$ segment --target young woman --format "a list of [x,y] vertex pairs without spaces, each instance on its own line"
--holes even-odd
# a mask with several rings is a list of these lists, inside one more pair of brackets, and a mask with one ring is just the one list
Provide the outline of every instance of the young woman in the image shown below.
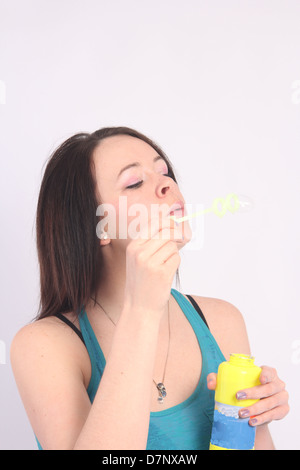
[[[38,202],[36,224],[41,290],[39,314],[35,321],[21,329],[14,338],[11,349],[11,360],[18,388],[40,448],[47,449],[208,449],[211,434],[217,369],[220,362],[227,360],[232,352],[251,354],[242,314],[231,304],[223,300],[194,295],[189,297],[171,286],[180,264],[179,250],[191,239],[191,231],[187,220],[178,227],[170,217],[151,217],[151,208],[165,206],[179,216],[184,214],[184,201],[169,159],[153,141],[136,131],[125,127],[102,128],[91,134],[77,134],[66,141],[53,153],[45,169]],[[243,398],[262,400],[241,412],[252,417],[249,424],[257,427],[255,448],[274,449],[267,423],[284,417],[288,411],[288,395],[274,368],[263,366],[260,380],[261,385],[244,391]],[[133,210],[136,204],[143,205],[148,216],[141,225],[139,236],[120,236],[121,226],[132,229],[136,215]],[[99,227],[98,206],[105,203],[115,209],[116,224]]]

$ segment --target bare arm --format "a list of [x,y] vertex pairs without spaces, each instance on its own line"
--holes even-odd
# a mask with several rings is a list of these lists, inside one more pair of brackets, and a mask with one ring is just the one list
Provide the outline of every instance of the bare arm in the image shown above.
[[146,449],[149,423],[153,371],[158,332],[158,325],[151,316],[142,315],[138,312],[134,319],[133,312],[125,311],[117,327],[109,357],[90,413],[75,445],[75,449]]
[[73,332],[66,335],[66,329],[59,326],[54,318],[39,321],[22,329],[15,337],[11,350],[11,360],[17,384],[30,421],[36,435],[44,449],[146,449],[149,423],[153,371],[159,330],[161,319],[166,310],[173,279],[180,262],[180,258],[176,242],[165,239],[131,240],[127,247],[126,260],[126,283],[124,307],[117,325],[104,372],[92,406],[86,391],[82,363],[86,352],[81,342]]
[[150,315],[137,315],[124,311],[117,328],[109,357],[93,405],[89,401],[79,364],[80,358],[76,361],[77,350],[82,347],[75,334],[66,334],[66,330],[53,322],[41,322],[25,327],[16,335],[11,348],[11,360],[16,380],[25,408],[34,431],[44,449],[146,449],[150,411],[151,388],[158,329],[158,325]]
[[45,450],[72,449],[90,411],[91,406],[84,382],[80,361],[76,365],[76,358],[80,359],[84,347],[74,333],[70,333],[64,328],[51,319],[46,319],[24,327],[19,331],[12,342],[10,356],[13,370],[17,386],[34,433]]

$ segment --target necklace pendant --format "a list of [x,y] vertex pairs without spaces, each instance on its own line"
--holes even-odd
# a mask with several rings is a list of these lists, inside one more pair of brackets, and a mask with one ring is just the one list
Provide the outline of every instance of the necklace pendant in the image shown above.
[[167,395],[166,389],[163,383],[159,383],[158,385],[157,383],[157,388],[159,393],[158,402],[163,405],[164,399]]

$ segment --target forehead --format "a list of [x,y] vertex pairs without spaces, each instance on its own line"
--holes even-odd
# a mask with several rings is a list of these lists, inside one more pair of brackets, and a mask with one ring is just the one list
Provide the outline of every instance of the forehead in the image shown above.
[[152,147],[143,140],[131,136],[123,135],[118,136],[114,136],[103,139],[95,150],[93,155],[96,168],[101,166],[101,171],[110,171],[114,172],[132,162],[139,161],[141,164],[153,161],[153,157],[158,154]]

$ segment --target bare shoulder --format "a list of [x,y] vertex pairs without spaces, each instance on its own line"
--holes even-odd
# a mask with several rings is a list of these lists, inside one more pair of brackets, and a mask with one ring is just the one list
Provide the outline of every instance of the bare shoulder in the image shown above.
[[24,353],[33,349],[40,348],[44,350],[52,345],[55,349],[61,343],[62,346],[73,335],[70,330],[64,323],[55,317],[43,318],[45,319],[38,320],[26,325],[19,330],[13,339],[11,349],[11,354],[17,351],[25,346]]
[[46,318],[29,324],[28,324],[20,329],[16,334],[11,344],[10,354],[12,363],[17,362],[21,354],[23,359],[23,360],[35,353],[41,356],[44,351],[52,346],[55,350],[55,343],[59,343],[60,331],[59,325],[51,318]]
[[11,362],[15,375],[19,375],[19,371],[25,368],[29,371],[40,368],[48,368],[59,363],[63,363],[68,364],[69,370],[81,370],[86,360],[87,353],[83,344],[79,338],[73,330],[56,317],[50,317],[35,321],[25,326],[19,330],[13,339],[10,350],[10,356]]
[[201,309],[206,319],[211,332],[216,340],[225,357],[228,358],[230,353],[237,352],[246,354],[250,354],[250,349],[246,327],[243,316],[238,308],[228,301],[217,298],[206,297],[195,295],[191,295],[195,300]]
[[12,342],[10,354],[12,367],[18,389],[30,422],[36,436],[44,449],[69,449],[73,447],[90,409],[90,403],[86,390],[88,383],[88,374],[84,374],[84,368],[90,364],[86,349],[81,340],[72,329],[55,317],[52,317],[37,321],[22,328],[15,336]]
[[217,298],[205,297],[201,296],[193,295],[194,298],[201,308],[202,306],[208,319],[214,323],[216,320],[218,323],[223,321],[226,322],[230,320],[233,321],[241,321],[243,318],[242,314],[236,306],[229,302],[225,300]]

